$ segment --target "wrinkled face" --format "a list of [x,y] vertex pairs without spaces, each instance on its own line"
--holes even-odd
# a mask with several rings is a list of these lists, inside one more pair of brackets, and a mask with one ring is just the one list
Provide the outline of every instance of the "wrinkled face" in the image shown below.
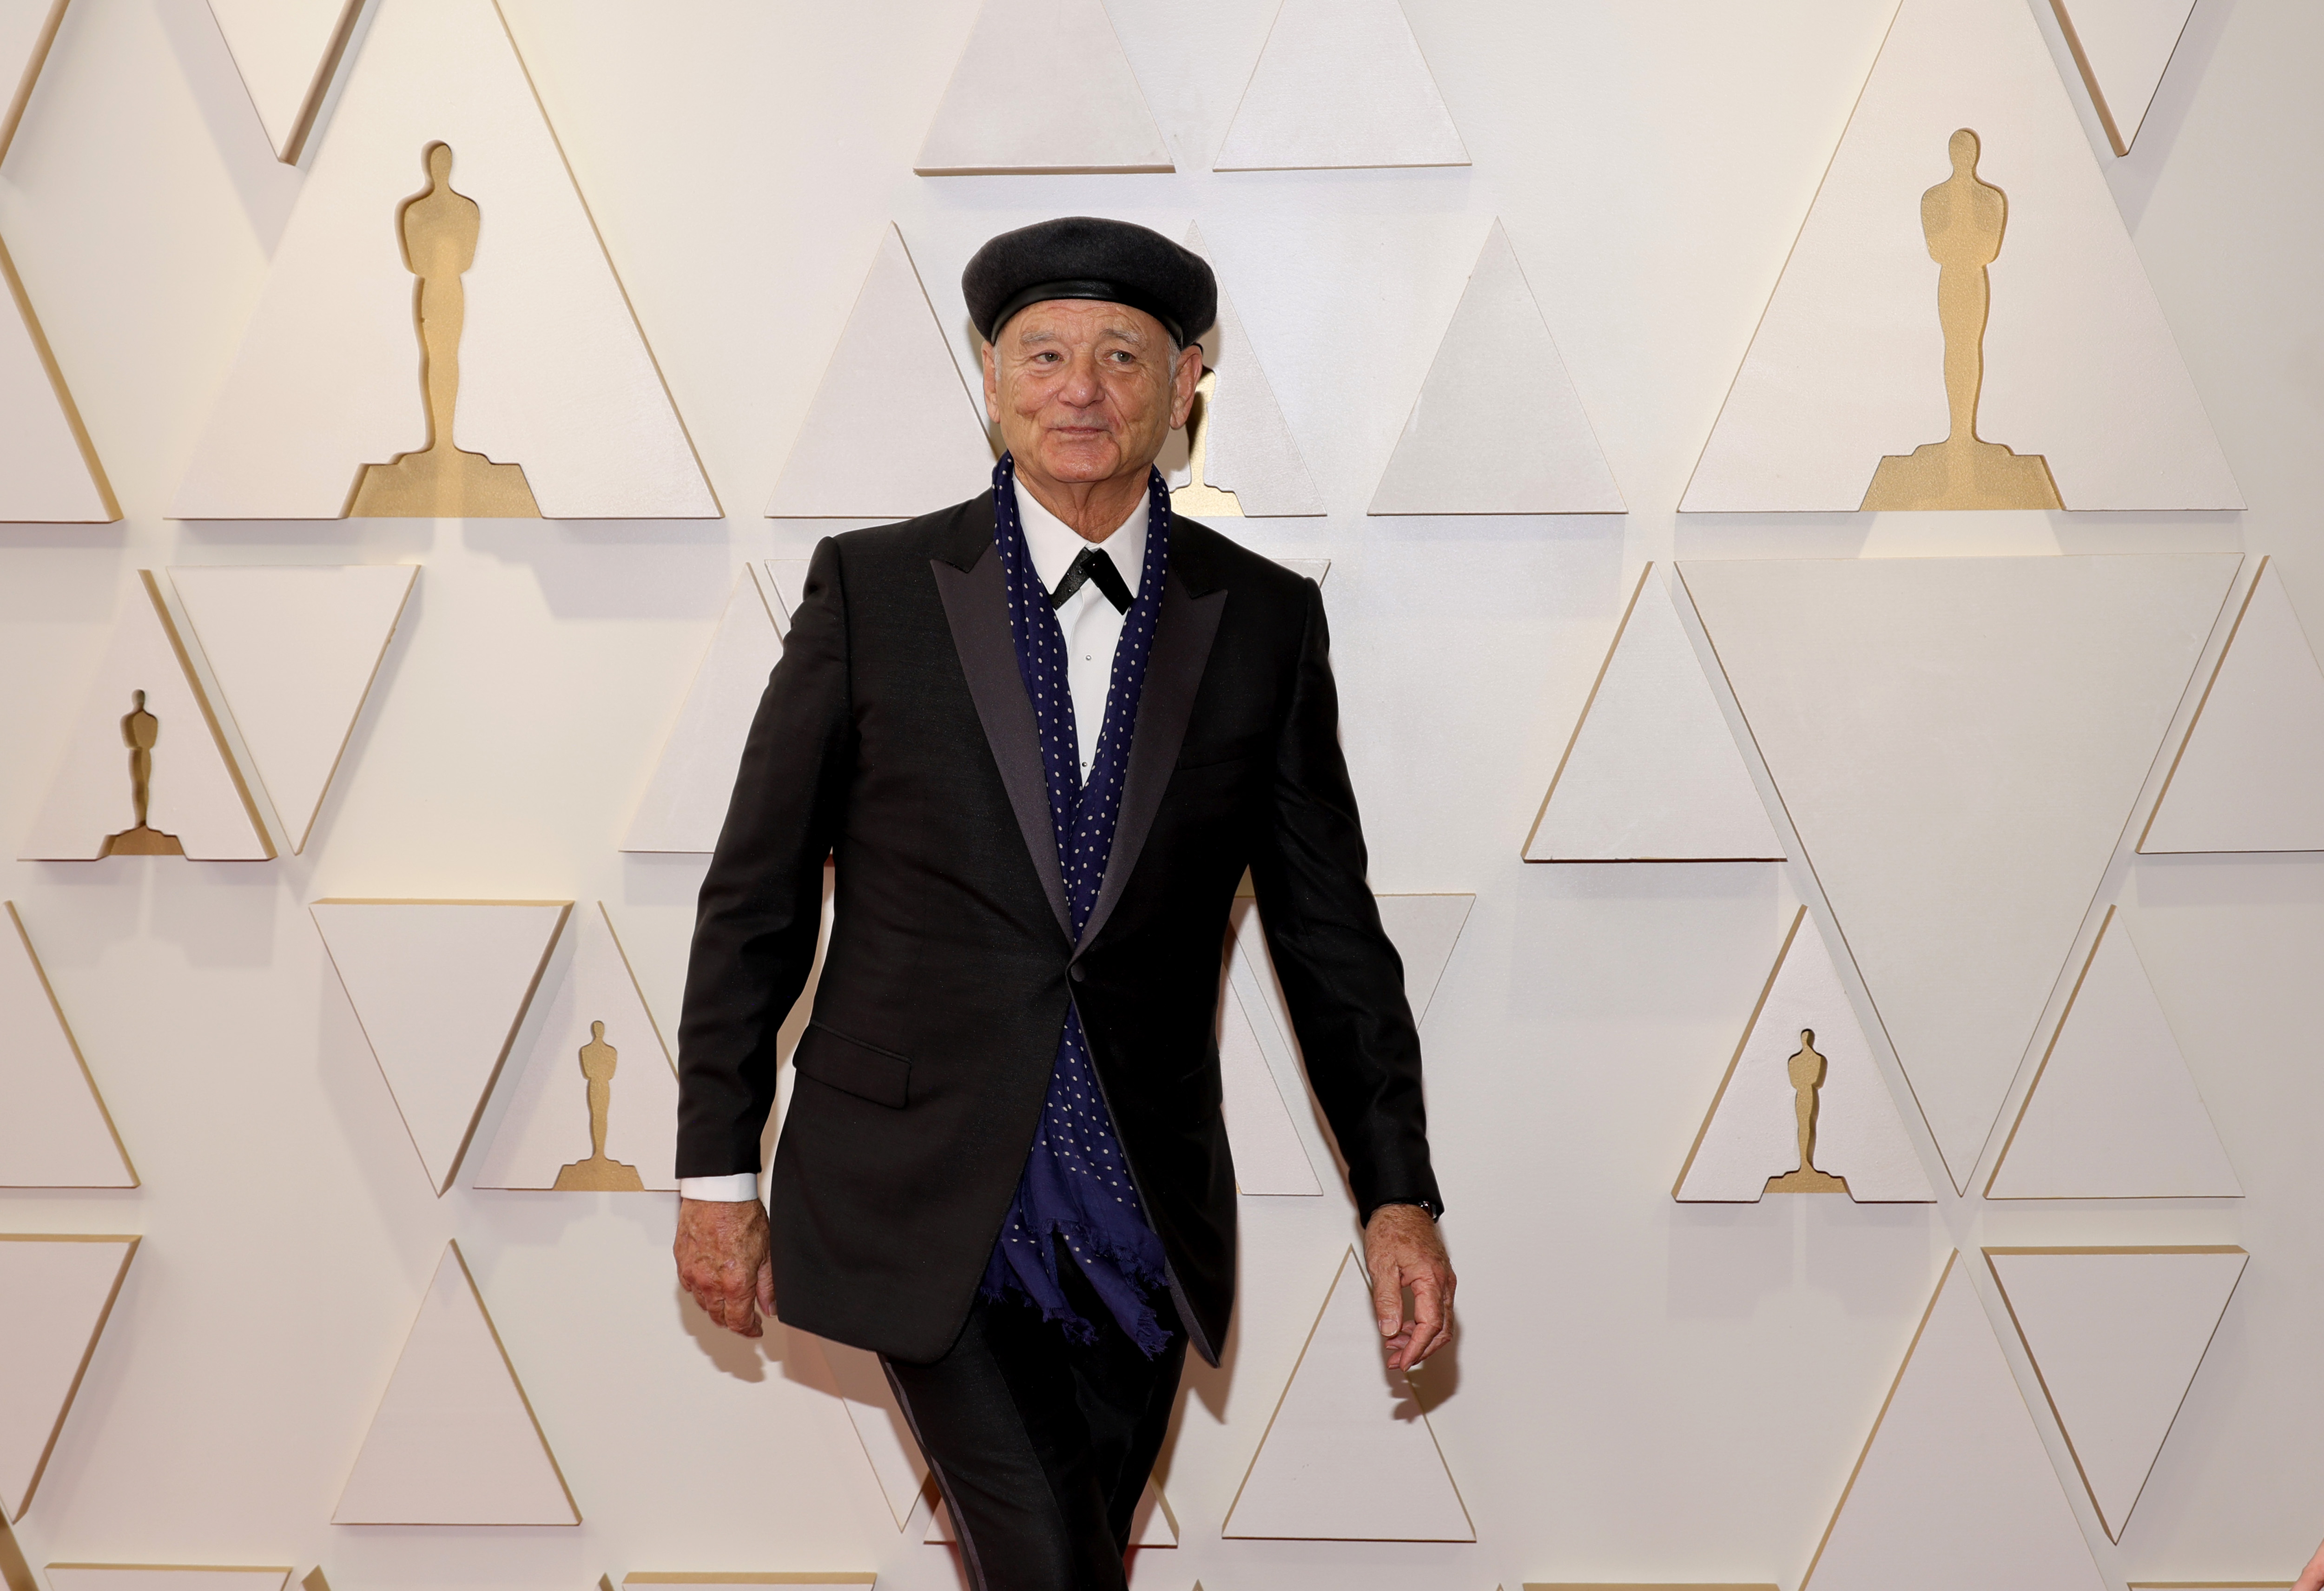
[[986,405],[1019,466],[1058,482],[1090,483],[1128,474],[1143,475],[1175,428],[1185,422],[1201,372],[1201,350],[1194,345],[1175,353],[1161,323],[1140,310],[1104,300],[1059,299],[1038,302],[1014,315],[982,352]]

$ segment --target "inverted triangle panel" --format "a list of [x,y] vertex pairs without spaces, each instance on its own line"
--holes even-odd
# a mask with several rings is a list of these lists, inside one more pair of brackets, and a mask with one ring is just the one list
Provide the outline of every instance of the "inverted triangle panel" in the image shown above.
[[1244,1004],[1230,975],[1220,1000],[1218,1041],[1222,1094],[1221,1107],[1234,1166],[1238,1192],[1247,1196],[1313,1196],[1322,1191]]
[[243,343],[169,511],[173,518],[329,520],[349,511],[359,473],[429,444],[412,274],[401,244],[401,206],[431,186],[423,152],[438,141],[451,147],[450,189],[478,206],[473,262],[456,278],[464,305],[453,445],[521,471],[540,514],[548,518],[714,518],[721,512],[494,0],[379,0],[279,246]]
[[265,566],[172,567],[169,575],[274,809],[287,829],[295,851],[303,849],[416,579],[417,566],[269,567]]
[[2119,1540],[2248,1259],[2244,1249],[2230,1246],[2143,1248],[1988,1248],[1984,1251],[2074,1458],[2077,1470],[2110,1538]]
[[2240,1197],[2243,1192],[2122,918],[2110,907],[1986,1191],[1989,1199]]
[[2046,1006],[2214,623],[2238,559],[2229,555],[1683,562],[1680,571],[1845,943],[1831,948],[1853,958],[1958,1188],[1965,1185]]
[[1577,393],[1502,225],[1495,219],[1369,509],[1375,515],[1621,513],[1626,508]]
[[[1757,1202],[1766,1191],[1840,1191],[1859,1202],[1932,1202],[1933,1194],[1814,921],[1803,906],[1795,911],[1790,929],[1673,1192],[1677,1201]],[[1840,1180],[1845,1187],[1769,1188],[1769,1181],[1807,1168]],[[1812,1166],[1803,1166],[1799,1149],[1799,1099],[1803,1086],[1812,1099]],[[1794,1081],[1794,1064],[1805,1050],[1824,1058],[1820,1069],[1811,1061],[1800,1066],[1804,1084]]]
[[294,164],[300,157],[362,10],[363,0],[209,0],[209,5],[265,133],[280,161]]
[[130,1236],[51,1236],[0,1234],[0,1519],[20,1520],[32,1502],[140,1239]]
[[1523,850],[1528,861],[1782,860],[1784,852],[1723,713],[1652,562],[1641,574]]
[[2324,850],[2324,676],[2271,558],[2263,560],[2139,845],[2142,853]]
[[431,1185],[439,1195],[448,1188],[468,1147],[483,1107],[513,1043],[571,903],[330,899],[313,903],[311,913]]
[[984,0],[913,168],[922,176],[1019,172],[1156,172],[1174,170],[1173,161],[1101,0]]
[[1958,1254],[1948,1259],[1945,1272],[1799,1591],[2101,1591],[2105,1586]]
[[980,404],[964,382],[900,233],[891,225],[883,228],[876,253],[766,508],[769,518],[908,518],[974,495],[987,484],[993,461]]
[[829,1390],[840,1399],[899,1531],[907,1527],[927,1482],[928,1467],[876,1355],[859,1347],[809,1337],[793,1329],[788,1335],[792,1348],[819,1354],[830,1378]]
[[[1164,472],[1174,492],[1174,509],[1196,518],[1240,515],[1251,517],[1322,515],[1326,509],[1284,418],[1269,382],[1223,283],[1218,293],[1216,325],[1196,335],[1211,375],[1199,421],[1204,452],[1203,481],[1198,487],[1191,478],[1191,460]],[[1189,226],[1185,246],[1207,261],[1211,255],[1197,226]]]
[[0,157],[5,157],[69,0],[12,0],[0,7]]
[[1977,137],[1976,179],[1989,189],[1981,235],[1991,257],[1976,437],[2043,461],[2067,510],[2229,510],[2244,505],[2207,415],[2035,22],[2022,0],[1903,0],[1680,504],[1686,512],[1857,511],[1884,460],[1944,439],[1950,430],[1934,245],[1923,229],[1923,194],[1950,179],[1952,135],[1966,128]]
[[2194,0],[2052,0],[2052,5],[2113,151],[2117,156],[2128,154],[2193,9]]
[[[289,1567],[246,1568],[235,1566],[51,1563],[43,1566],[51,1591],[286,1591],[292,1569]],[[318,1591],[329,1591],[327,1583]],[[310,1583],[308,1591],[318,1591]]]
[[1473,894],[1385,894],[1375,897],[1383,928],[1397,949],[1404,967],[1406,995],[1416,1023],[1424,1020],[1474,902]]
[[581,1517],[456,1242],[441,1258],[332,1516],[337,1524],[576,1525]]
[[[5,244],[0,244],[0,282],[5,282],[9,304],[0,308],[0,522],[112,522],[122,517],[106,477]],[[6,127],[0,124],[0,151],[5,151]]]
[[1213,169],[1221,170],[1468,165],[1471,161],[1398,0],[1283,0]]
[[0,1188],[123,1188],[139,1185],[132,1166],[13,901],[5,903],[8,925],[0,931]]
[[724,822],[751,724],[772,669],[781,656],[782,642],[761,573],[748,568],[738,574],[723,615],[651,773],[621,846],[626,851],[711,852]]

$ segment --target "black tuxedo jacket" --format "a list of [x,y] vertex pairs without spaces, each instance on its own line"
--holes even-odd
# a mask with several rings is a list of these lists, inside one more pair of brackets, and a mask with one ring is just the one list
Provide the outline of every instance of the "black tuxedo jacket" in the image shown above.
[[1380,926],[1343,757],[1318,587],[1193,521],[1173,520],[1168,570],[1105,882],[1078,949],[1070,935],[1034,720],[1014,657],[990,493],[937,514],[823,540],[746,744],[731,806],[700,896],[680,1032],[679,1175],[753,1172],[776,1087],[778,1032],[815,963],[826,856],[835,864],[835,918],[770,1179],[775,1289],[787,1323],[910,1362],[940,1358],[963,1325],[1035,1135],[1069,999],[1078,1004],[1097,1073],[1194,1347],[1213,1362],[1232,1307],[1237,1191],[1222,1123],[1215,1023],[1229,907],[1247,866],[1305,1058],[1363,1213],[1388,1200],[1438,1201],[1425,1139],[1420,1053],[1397,956]]

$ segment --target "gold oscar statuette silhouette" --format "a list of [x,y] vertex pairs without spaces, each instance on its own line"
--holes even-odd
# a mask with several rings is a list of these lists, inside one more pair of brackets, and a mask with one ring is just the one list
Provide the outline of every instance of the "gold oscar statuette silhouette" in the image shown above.
[[360,468],[346,510],[349,517],[540,518],[540,512],[521,464],[493,462],[482,454],[462,451],[455,444],[454,418],[459,382],[458,351],[465,322],[465,295],[461,277],[474,263],[481,226],[480,206],[449,186],[454,153],[447,143],[430,143],[422,154],[431,185],[399,206],[399,225],[404,263],[418,279],[416,307],[427,428],[426,447]]
[[1210,424],[1217,382],[1216,371],[1206,367],[1196,386],[1194,402],[1187,419],[1189,483],[1171,492],[1172,511],[1194,516],[1243,517],[1235,492],[1211,486],[1205,481]]
[[107,837],[100,856],[146,855],[184,856],[183,846],[177,836],[152,829],[148,823],[153,751],[159,739],[159,719],[146,709],[146,692],[138,690],[132,693],[134,709],[120,721],[124,739],[130,750],[131,790],[134,824],[129,829]]
[[618,1062],[618,1050],[604,1040],[604,1024],[601,1021],[591,1022],[592,1040],[579,1049],[578,1057],[586,1083],[593,1153],[587,1159],[562,1166],[554,1183],[554,1191],[644,1191],[641,1177],[633,1166],[607,1158],[605,1149],[612,1086]]
[[1863,510],[1916,510],[2059,509],[2063,507],[2043,455],[2017,454],[2002,444],[1978,438],[1976,422],[1983,373],[1982,341],[1988,319],[1990,295],[1987,268],[2001,250],[2007,214],[2006,195],[1975,174],[1981,147],[1976,132],[1957,130],[1948,143],[1953,174],[1922,197],[1922,223],[1929,254],[1940,265],[1937,296],[1944,347],[1943,375],[1950,417],[1950,432],[1943,441],[1923,445],[1907,455],[1884,456],[1859,506]]
[[1795,1094],[1799,1167],[1788,1173],[1770,1178],[1763,1191],[1773,1193],[1848,1193],[1845,1179],[1816,1170],[1813,1163],[1820,1090],[1825,1080],[1829,1061],[1813,1048],[1813,1029],[1803,1029],[1801,1035],[1801,1048],[1788,1059],[1788,1075]]

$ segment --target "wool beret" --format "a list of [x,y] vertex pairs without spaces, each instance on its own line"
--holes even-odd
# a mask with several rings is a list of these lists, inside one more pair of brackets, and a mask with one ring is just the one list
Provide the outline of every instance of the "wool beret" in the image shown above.
[[1206,331],[1215,320],[1217,292],[1213,272],[1201,256],[1148,228],[1117,220],[1083,216],[1047,220],[997,235],[985,243],[969,261],[961,279],[966,304],[978,332],[991,342],[1014,314],[1032,303],[1058,299],[1083,299],[1122,303],[1156,317],[1183,346]]

